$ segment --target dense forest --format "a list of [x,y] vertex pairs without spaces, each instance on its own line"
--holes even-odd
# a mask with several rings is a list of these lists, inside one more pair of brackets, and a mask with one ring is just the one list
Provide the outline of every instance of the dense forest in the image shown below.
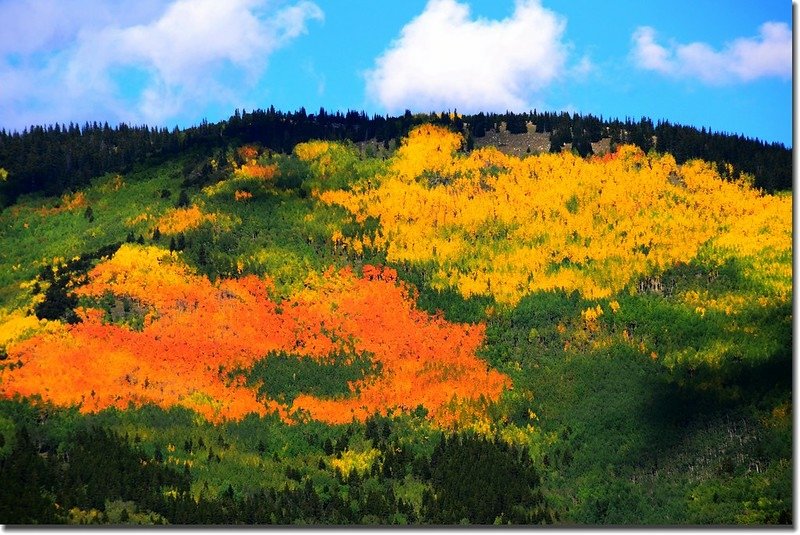
[[[556,525],[764,525],[792,523],[792,298],[791,151],[781,146],[662,123],[605,120],[568,114],[479,115],[437,114],[369,118],[361,113],[279,113],[271,108],[184,130],[75,125],[0,134],[0,168],[7,170],[0,214],[0,522],[5,524]],[[476,142],[499,129],[510,135],[549,134],[550,149],[515,155]],[[592,155],[592,143],[608,137],[610,151]]]
[[769,144],[758,140],[660,121],[655,125],[651,119],[608,120],[590,115],[545,112],[463,115],[456,113],[406,114],[397,117],[367,116],[364,112],[330,113],[321,108],[316,115],[302,110],[286,113],[271,109],[236,113],[227,120],[183,129],[152,128],[145,126],[99,124],[34,126],[22,132],[0,131],[0,165],[8,174],[0,184],[0,205],[10,205],[21,194],[37,192],[54,195],[86,186],[93,177],[109,172],[129,172],[138,164],[159,162],[194,148],[223,150],[241,143],[257,143],[276,152],[290,153],[296,144],[314,139],[360,142],[374,140],[386,146],[406,135],[411,128],[426,123],[438,124],[464,134],[469,147],[488,130],[497,130],[502,123],[510,134],[525,134],[529,128],[549,136],[551,152],[558,152],[568,143],[581,157],[593,154],[592,144],[608,137],[613,148],[619,144],[634,144],[647,153],[652,149],[673,154],[679,164],[697,158],[716,163],[721,173],[736,178],[741,173],[752,175],[756,187],[769,191],[792,189],[792,151],[779,143]]

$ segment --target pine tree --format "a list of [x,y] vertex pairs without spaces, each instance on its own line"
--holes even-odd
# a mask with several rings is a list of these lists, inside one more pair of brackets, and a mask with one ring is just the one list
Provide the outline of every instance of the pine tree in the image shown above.
[[190,203],[188,195],[185,189],[182,189],[179,195],[178,202],[177,200],[176,207],[179,208],[183,208],[188,207]]

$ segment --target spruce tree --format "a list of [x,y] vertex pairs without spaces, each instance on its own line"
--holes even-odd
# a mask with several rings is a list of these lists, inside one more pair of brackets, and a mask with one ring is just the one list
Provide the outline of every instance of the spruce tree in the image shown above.
[[177,200],[176,206],[177,208],[181,208],[188,207],[190,203],[188,195],[185,189],[182,189],[179,195],[178,202]]

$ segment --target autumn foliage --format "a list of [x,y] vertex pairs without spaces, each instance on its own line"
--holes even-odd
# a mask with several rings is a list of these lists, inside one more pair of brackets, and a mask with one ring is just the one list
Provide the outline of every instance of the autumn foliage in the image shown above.
[[[107,294],[134,301],[145,314],[141,331],[105,320],[102,310],[89,306],[80,310],[83,322],[54,329],[8,346],[9,357],[23,365],[0,370],[0,391],[5,396],[36,396],[62,406],[78,405],[83,412],[151,403],[164,407],[179,405],[193,409],[209,420],[239,419],[250,413],[265,414],[276,410],[287,422],[304,415],[330,423],[364,419],[375,411],[410,410],[422,404],[439,423],[448,423],[460,405],[497,398],[510,379],[490,369],[474,355],[484,339],[484,327],[455,324],[418,310],[392,269],[366,266],[360,278],[348,269],[310,275],[303,291],[280,304],[269,298],[270,281],[253,276],[212,282],[196,274],[175,255],[158,248],[126,244],[109,260],[99,264],[89,273],[89,282],[75,291],[88,302]],[[380,364],[381,373],[350,385],[351,395],[338,399],[323,399],[303,393],[289,406],[257,396],[257,386],[247,386],[242,373],[263,357],[278,351],[324,360],[334,353],[369,354]]]
[[245,201],[250,199],[254,196],[251,192],[244,190],[236,190],[234,193],[234,197],[236,201]]
[[424,125],[411,132],[391,161],[389,172],[375,180],[358,185],[351,191],[327,191],[318,195],[323,201],[343,206],[360,222],[378,218],[381,228],[375,236],[345,238],[350,249],[369,247],[386,250],[389,262],[414,262],[433,267],[431,286],[437,289],[456,288],[463,296],[490,295],[499,301],[514,305],[525,295],[543,290],[577,291],[589,299],[605,298],[674,266],[692,261],[705,247],[721,262],[732,256],[775,258],[768,267],[756,271],[787,270],[780,259],[791,253],[792,197],[765,195],[745,182],[724,181],[713,164],[693,160],[679,166],[671,155],[647,155],[634,146],[625,145],[605,157],[584,159],[567,152],[519,158],[489,147],[461,154],[462,136],[436,126]]
[[[39,396],[60,405],[78,404],[84,412],[149,403],[186,406],[215,421],[277,411],[287,421],[306,416],[327,422],[363,420],[375,412],[410,411],[421,405],[435,421],[447,425],[486,401],[495,400],[511,381],[475,356],[484,339],[484,326],[455,324],[417,309],[411,292],[391,269],[365,265],[361,274],[350,270],[310,272],[301,290],[280,301],[271,298],[271,281],[253,276],[212,281],[187,267],[181,256],[156,247],[128,245],[90,271],[88,283],[73,289],[83,303],[80,323],[65,326],[57,321],[42,325],[25,315],[8,316],[1,338],[11,362],[22,364],[0,370],[0,392],[6,396]],[[606,300],[626,291],[636,292],[636,283],[704,256],[705,263],[719,264],[730,258],[743,259],[744,275],[758,280],[773,293],[770,298],[783,303],[791,293],[791,197],[764,195],[745,182],[725,182],[713,166],[696,160],[679,166],[671,155],[647,155],[633,146],[620,146],[614,154],[585,160],[567,152],[518,158],[487,148],[461,154],[462,136],[427,124],[412,131],[379,175],[354,182],[351,189],[337,189],[335,178],[354,167],[342,145],[322,141],[297,144],[293,156],[305,163],[321,188],[311,188],[322,202],[343,206],[357,223],[380,221],[373,233],[347,232],[331,224],[329,236],[336,251],[384,250],[389,263],[418,263],[431,273],[425,283],[435,290],[453,288],[463,296],[488,295],[504,306],[517,304],[525,295],[552,290],[576,291],[589,300]],[[350,383],[348,396],[327,399],[304,392],[287,403],[258,397],[259,387],[244,378],[256,362],[275,353],[328,361],[335,355],[369,355],[381,372]],[[209,222],[216,227],[230,226],[231,217],[199,203],[155,216],[145,212],[131,222],[154,222],[162,232],[175,235]],[[267,184],[278,174],[278,165],[261,165],[256,147],[245,146],[237,154],[243,162],[232,178],[204,188],[208,198],[225,188],[239,202],[254,198],[249,189],[232,189],[244,180]],[[581,339],[566,340],[564,348],[585,348],[610,343],[602,324],[621,309],[618,301],[593,305],[580,313]],[[730,295],[709,295],[695,291],[677,297],[700,316],[716,311],[732,314],[744,307]],[[112,321],[98,304],[108,297],[131,304],[138,321]],[[625,330],[618,336],[645,351],[652,350]],[[86,200],[76,196],[63,206],[78,207]],[[236,260],[237,272],[245,273],[243,259]]]
[[236,175],[245,178],[252,178],[267,181],[273,180],[278,174],[278,168],[274,165],[263,165],[253,161],[241,165],[243,166],[236,170]]
[[52,207],[41,207],[35,210],[37,214],[44,217],[85,208],[88,204],[84,192],[76,192],[78,193],[71,194],[67,193],[62,195],[58,203]]
[[168,234],[176,234],[196,228],[206,221],[217,222],[217,215],[212,213],[206,213],[195,204],[185,208],[176,208],[169,211],[158,220],[157,225],[161,232]]

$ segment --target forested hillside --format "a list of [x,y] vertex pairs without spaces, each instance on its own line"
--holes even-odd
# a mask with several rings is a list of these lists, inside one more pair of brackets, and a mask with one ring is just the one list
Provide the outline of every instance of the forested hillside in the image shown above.
[[[256,143],[275,152],[290,153],[296,144],[315,139],[360,142],[372,141],[388,150],[413,128],[426,123],[436,124],[464,135],[467,149],[490,131],[504,130],[519,137],[529,131],[546,135],[549,152],[559,152],[567,145],[582,157],[593,153],[592,144],[606,139],[613,150],[618,144],[634,144],[646,153],[652,150],[671,153],[679,164],[697,158],[715,163],[719,172],[726,178],[737,179],[742,172],[752,176],[756,187],[769,191],[792,189],[792,151],[779,143],[769,144],[758,140],[659,121],[656,125],[649,118],[619,120],[585,115],[543,112],[464,115],[456,113],[406,114],[398,117],[368,116],[363,112],[330,113],[321,108],[315,115],[302,110],[286,113],[270,109],[235,114],[227,120],[212,124],[206,123],[182,130],[142,126],[101,124],[32,126],[22,132],[0,131],[0,167],[7,172],[0,184],[0,205],[10,205],[21,194],[36,192],[55,195],[87,186],[92,178],[110,172],[130,172],[137,166],[157,164],[193,149],[204,153],[217,148],[223,153],[243,143]],[[209,173],[202,165],[193,170],[195,174]]]
[[[0,134],[0,167],[7,170],[0,221],[0,523],[125,524],[442,524],[677,525],[792,524],[792,193],[790,152],[785,147],[670,125],[559,115],[366,117],[362,114],[285,114],[271,110],[236,114],[228,121],[181,131],[87,125]],[[521,136],[523,128],[551,134],[552,151],[516,156],[491,147],[475,148],[474,139],[497,127]],[[584,149],[605,136],[613,150],[595,155]]]

